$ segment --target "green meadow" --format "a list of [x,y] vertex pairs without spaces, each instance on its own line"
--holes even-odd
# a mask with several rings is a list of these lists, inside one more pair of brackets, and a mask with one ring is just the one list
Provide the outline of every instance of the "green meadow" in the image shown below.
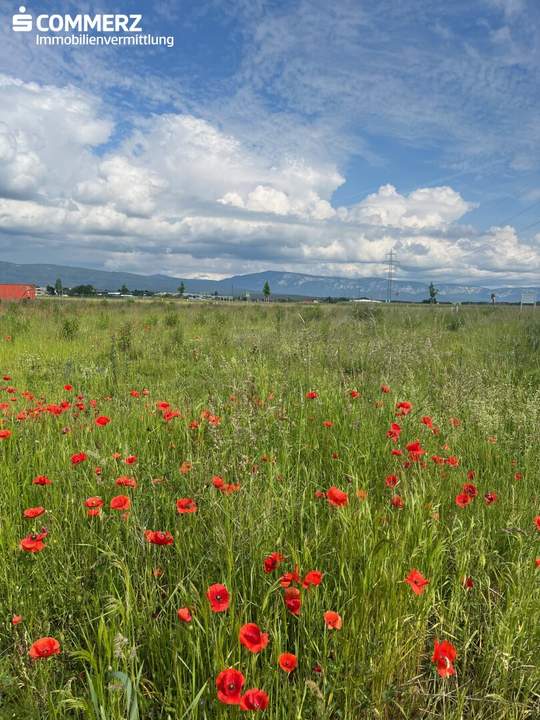
[[[510,307],[463,307],[456,313],[446,306],[260,304],[193,304],[183,301],[43,300],[28,304],[0,304],[0,430],[9,430],[0,441],[0,718],[28,720],[221,720],[252,716],[276,720],[526,720],[540,719],[540,533],[534,521],[540,514],[540,311]],[[266,709],[249,711],[217,699],[216,677],[230,667],[245,676],[243,691],[257,687],[269,696]],[[253,653],[238,641],[241,626],[254,622],[269,637],[266,648]],[[432,660],[435,640],[455,647],[454,672],[443,678]],[[206,591],[214,584],[224,584],[231,598],[227,610],[214,612]],[[55,638],[61,651],[35,660],[28,655],[34,643],[44,637]],[[280,578],[290,572],[302,606],[291,613]],[[428,582],[417,595],[404,580],[415,568]],[[298,667],[288,674],[278,666],[281,653],[295,654]],[[148,541],[147,530],[172,534],[168,545]],[[264,559],[275,552],[284,557],[273,572],[265,572]],[[326,494],[332,486],[347,494],[347,502],[332,504]],[[341,628],[328,627],[323,616],[328,610],[340,614]],[[110,509],[112,497],[129,497],[128,510]],[[176,500],[192,499],[196,512],[179,513]],[[87,515],[86,499],[101,498],[99,514]],[[304,585],[307,572],[322,572],[321,583]],[[25,537],[44,546],[33,552],[20,548]],[[45,509],[33,519],[22,516],[29,507]],[[393,422],[401,427],[398,439],[386,436]],[[134,478],[136,487],[115,484],[122,477]],[[189,609],[190,622],[178,619],[179,608]],[[463,508],[455,499],[469,492]],[[51,484],[35,484],[40,475]]]

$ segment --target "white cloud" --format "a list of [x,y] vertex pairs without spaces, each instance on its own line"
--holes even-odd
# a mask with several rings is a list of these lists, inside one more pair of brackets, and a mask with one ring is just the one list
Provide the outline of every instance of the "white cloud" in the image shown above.
[[455,224],[475,206],[450,186],[419,188],[406,195],[388,184],[349,207],[333,208],[330,199],[344,181],[339,169],[327,160],[301,152],[268,153],[200,118],[184,113],[169,113],[138,119],[135,128],[120,144],[107,146],[115,129],[111,121],[102,119],[97,99],[75,89],[25,83],[2,76],[0,91],[10,101],[0,105],[0,199],[0,238],[5,246],[22,236],[30,256],[34,247],[70,257],[71,264],[84,257],[88,263],[143,272],[209,275],[278,267],[305,272],[358,276],[382,272],[385,254],[392,248],[397,249],[403,278],[428,273],[434,277],[473,278],[500,283],[500,278],[537,279],[540,265],[538,243],[524,244],[511,227],[492,228],[482,233]]
[[99,116],[100,104],[97,99],[77,89],[46,86],[21,81],[0,74],[0,191],[28,194],[40,192],[49,196],[68,195],[77,178],[92,171],[96,161],[91,149],[104,143],[109,139],[113,126],[112,122]]
[[406,196],[400,194],[394,186],[388,184],[383,186],[375,193],[369,195],[364,200],[350,208],[340,210],[340,217],[347,221],[410,229],[443,228],[456,221],[476,206],[472,203],[466,202],[459,193],[447,186],[417,189]]

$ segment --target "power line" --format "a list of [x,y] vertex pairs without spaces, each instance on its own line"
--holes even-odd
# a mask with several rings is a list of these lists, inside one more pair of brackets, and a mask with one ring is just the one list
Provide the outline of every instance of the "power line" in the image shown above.
[[513,214],[507,218],[502,221],[499,221],[498,225],[505,225],[512,220],[522,215],[539,205],[540,205],[540,199],[532,204]]
[[523,232],[535,226],[540,225],[540,220],[538,220],[522,228],[516,231],[520,233]]

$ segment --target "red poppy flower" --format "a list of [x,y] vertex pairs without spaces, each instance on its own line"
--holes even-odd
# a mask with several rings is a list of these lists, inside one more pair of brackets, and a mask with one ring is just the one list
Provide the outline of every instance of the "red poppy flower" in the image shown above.
[[537,568],[540,568],[540,557],[539,557],[535,559],[535,564]]
[[514,480],[519,481],[523,479],[523,474],[520,472],[516,472],[514,475]]
[[492,504],[497,501],[498,497],[496,493],[494,492],[486,492],[484,496],[484,500],[486,505],[488,505]]
[[300,591],[294,587],[287,587],[284,592],[284,602],[286,606],[290,613],[296,616],[300,615],[301,606],[302,604]]
[[65,384],[64,386],[64,390],[69,391],[73,390],[73,386],[70,384]]
[[169,531],[156,531],[146,530],[144,534],[146,541],[152,544],[159,545],[171,545],[174,543],[174,539],[172,535]]
[[137,488],[137,483],[135,478],[127,476],[121,476],[116,479],[115,483],[117,486],[121,486],[133,488]]
[[87,508],[93,509],[97,508],[101,508],[104,504],[102,499],[98,496],[93,496],[86,499],[83,504]]
[[412,569],[407,576],[404,581],[406,583],[410,586],[413,592],[418,595],[422,594],[429,582],[417,569]]
[[286,672],[289,673],[295,670],[298,663],[297,658],[294,654],[290,653],[283,653],[279,655],[278,663],[280,668]]
[[229,495],[240,490],[240,484],[230,483],[225,483],[218,488],[223,494],[228,495]]
[[472,577],[468,576],[466,576],[463,580],[463,587],[468,590],[473,588],[474,586],[474,581]]
[[459,427],[461,424],[461,420],[457,419],[459,418],[452,417],[451,419],[450,417],[450,424],[455,428]]
[[427,416],[423,416],[421,419],[421,423],[425,425],[427,427],[431,429],[433,428],[433,422],[431,417]]
[[0,432],[0,439],[8,439],[12,434],[11,430],[7,429],[1,429]]
[[43,486],[52,484],[52,482],[47,476],[43,475],[38,475],[33,479],[32,484],[41,485]]
[[395,488],[399,482],[398,476],[394,475],[388,475],[385,479],[385,483],[387,487],[391,488]]
[[131,502],[128,496],[123,495],[119,495],[112,498],[110,502],[110,508],[114,510],[125,511],[129,509],[131,505]]
[[349,500],[348,494],[334,486],[333,486],[328,489],[326,495],[327,501],[334,506],[344,506],[348,504]]
[[274,552],[269,555],[265,557],[263,562],[264,566],[264,572],[268,574],[275,570],[279,565],[285,558],[280,552]]
[[356,390],[351,390],[349,394],[352,399],[356,399],[356,398],[360,397],[360,392]]
[[411,403],[407,401],[401,401],[403,402],[398,402],[396,405],[397,415],[400,416],[405,416],[409,414],[411,412],[412,408],[412,403]]
[[96,418],[95,423],[96,425],[101,426],[105,426],[110,423],[110,418],[106,416],[100,416]]
[[427,452],[421,447],[419,440],[406,444],[406,448],[409,454],[411,461],[416,462],[420,461],[421,456]]
[[213,485],[216,489],[221,489],[225,484],[225,483],[222,477],[218,475],[214,475],[216,476],[213,476],[211,481]]
[[332,427],[334,423],[333,422],[329,420],[326,420],[322,423],[324,427],[328,428]]
[[230,596],[226,586],[222,584],[213,584],[208,589],[206,594],[211,606],[211,610],[216,613],[225,611],[229,608]]
[[13,615],[11,621],[12,625],[14,626],[19,624],[23,621],[23,617],[20,615]]
[[460,463],[459,459],[455,456],[449,456],[446,460],[446,464],[451,466],[454,467],[458,467]]
[[539,532],[540,530],[540,515],[536,515],[538,516],[535,516],[534,521],[536,527]]
[[286,588],[290,586],[293,582],[300,583],[300,577],[297,564],[293,571],[285,573],[281,576],[280,580],[280,584],[282,588]]
[[243,674],[239,671],[233,668],[229,668],[220,672],[216,679],[217,695],[219,702],[226,704],[240,704],[242,691],[245,681]]
[[61,650],[58,640],[52,637],[44,637],[35,641],[31,646],[28,653],[31,658],[35,660],[36,659],[46,658],[56,654],[60,654]]
[[478,490],[475,484],[471,483],[465,483],[462,487],[462,491],[468,495],[472,498],[476,497],[478,494]]
[[264,711],[268,705],[269,699],[267,693],[262,690],[255,688],[246,691],[246,692],[242,697],[240,703],[240,709],[247,711]]
[[325,623],[328,628],[337,630],[341,629],[342,625],[342,619],[340,615],[336,612],[332,611],[326,611],[324,614],[324,619]]
[[399,439],[400,435],[402,429],[400,425],[394,422],[391,425],[390,429],[387,431],[386,436],[391,439],[394,443],[395,442]]
[[457,506],[463,508],[467,506],[472,500],[471,496],[465,492],[462,492],[456,496],[455,501],[455,502]]
[[130,465],[130,464],[134,464],[137,460],[137,457],[134,455],[129,455],[129,456],[125,458],[124,463]]
[[26,552],[34,554],[39,552],[43,550],[46,546],[43,540],[47,535],[47,531],[36,534],[31,534],[22,539],[19,544],[20,549]]
[[136,398],[140,396],[140,395],[139,391],[135,390],[131,390],[130,393],[131,396]]
[[323,573],[317,570],[312,570],[307,573],[304,578],[302,585],[305,589],[309,589],[310,586],[316,586],[320,585],[323,577]]
[[404,506],[404,502],[402,498],[398,495],[393,495],[390,501],[392,507],[399,509],[402,509]]
[[81,453],[76,453],[71,456],[71,463],[74,465],[84,462],[87,458],[87,455],[83,452],[79,452]]
[[383,384],[380,389],[383,394],[387,394],[391,392],[390,386]]
[[35,507],[29,508],[24,510],[23,515],[26,518],[31,519],[36,518],[43,514],[45,512],[45,508],[38,506],[39,507]]
[[436,640],[434,642],[434,650],[432,658],[432,662],[436,664],[438,674],[444,678],[455,674],[455,669],[453,664],[457,656],[457,652],[454,646],[449,641],[445,640],[440,643]]
[[185,623],[190,623],[192,620],[192,616],[190,610],[185,607],[183,608],[178,609],[177,614],[179,620]]
[[314,391],[310,391],[305,394],[306,399],[317,399],[318,397],[318,393]]
[[179,469],[180,473],[184,475],[189,473],[192,468],[192,463],[188,461],[183,461]]
[[181,498],[176,501],[177,512],[181,514],[193,513],[197,512],[198,508],[196,504],[193,499],[189,498]]
[[254,623],[247,623],[240,628],[239,635],[239,642],[252,653],[257,653],[263,650],[267,646],[269,638],[268,634],[261,632],[260,628]]

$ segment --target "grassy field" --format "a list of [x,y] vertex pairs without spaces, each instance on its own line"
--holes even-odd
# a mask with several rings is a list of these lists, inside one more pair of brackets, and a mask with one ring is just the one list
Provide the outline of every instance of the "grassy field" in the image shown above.
[[[261,717],[283,720],[416,719],[519,720],[540,718],[540,533],[534,518],[540,515],[540,316],[514,308],[381,307],[278,305],[190,305],[185,302],[44,301],[0,308],[0,405],[3,415],[0,445],[0,718],[123,720],[225,719],[251,716],[239,706],[239,687],[220,687],[236,704],[220,702],[215,678],[231,667],[245,676],[244,690],[260,688],[269,698]],[[267,647],[255,653],[238,640],[241,626],[255,622],[268,637]],[[225,584],[231,599],[227,609],[215,613],[206,593],[213,584]],[[32,644],[46,636],[56,640],[51,657],[31,659]],[[414,568],[429,581],[416,592],[404,580]],[[298,667],[289,673],[278,666],[281,653],[295,654]],[[434,641],[452,643],[456,657],[449,651],[434,662]],[[95,496],[104,501],[99,513],[89,517],[84,501]],[[115,496],[129,497],[129,511],[109,507]],[[179,513],[176,500],[190,498],[198,510]],[[341,628],[327,626],[325,612],[339,613]],[[242,704],[265,703],[265,695],[249,694]],[[24,509],[44,507],[41,515],[26,519]],[[274,552],[283,556],[275,569],[267,559]],[[146,531],[171,532],[170,539]],[[32,482],[43,475],[51,484]]]

